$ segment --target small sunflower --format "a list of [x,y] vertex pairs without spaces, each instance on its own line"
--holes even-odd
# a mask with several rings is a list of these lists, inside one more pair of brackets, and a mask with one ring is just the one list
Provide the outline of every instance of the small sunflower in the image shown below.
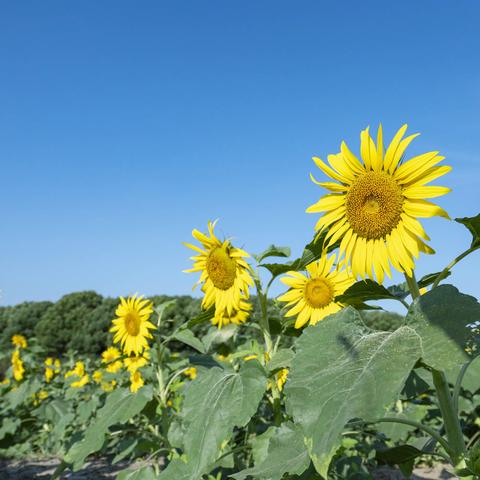
[[144,385],[144,381],[139,370],[137,370],[131,374],[130,379],[130,392],[135,393]]
[[233,309],[231,313],[228,313],[227,309],[223,309],[223,313],[220,311],[216,311],[212,320],[212,325],[217,325],[219,329],[231,323],[238,325],[245,323],[251,313],[252,307],[251,303],[249,303],[243,300],[240,300],[239,307],[238,309]]
[[276,381],[277,387],[279,391],[282,391],[287,379],[289,371],[287,368],[282,368],[281,370],[277,372],[276,377]]
[[280,278],[282,282],[291,288],[277,299],[287,303],[286,307],[291,309],[286,313],[286,317],[297,316],[294,328],[300,328],[308,322],[313,325],[327,316],[340,310],[344,307],[334,301],[335,297],[341,294],[354,283],[354,279],[346,269],[341,269],[338,264],[334,269],[336,254],[330,256],[324,255],[317,261],[310,263],[306,268],[306,274],[295,271],[287,271],[287,277]]
[[325,212],[314,227],[319,234],[328,228],[326,239],[328,247],[341,239],[339,254],[345,257],[355,277],[370,278],[382,283],[385,273],[391,278],[390,264],[397,270],[411,276],[414,265],[413,257],[418,258],[420,252],[430,254],[435,252],[424,241],[430,240],[417,218],[439,216],[449,219],[448,215],[442,208],[426,199],[442,196],[450,191],[448,187],[426,185],[451,170],[451,166],[437,166],[445,158],[434,151],[415,156],[407,161],[403,161],[405,150],[417,134],[403,138],[407,128],[406,124],[399,129],[389,146],[384,151],[382,126],[378,129],[376,145],[367,129],[361,132],[361,162],[342,141],[340,153],[328,156],[329,166],[317,157],[312,158],[321,171],[337,182],[317,182],[311,174],[312,181],[331,192],[306,210],[310,213]]
[[72,382],[70,386],[73,388],[81,388],[90,382],[90,378],[88,374],[84,374],[79,380]]
[[64,376],[66,378],[68,378],[72,376],[76,376],[80,377],[84,376],[85,372],[85,364],[81,361],[77,361],[74,368],[66,372]]
[[113,391],[117,383],[115,380],[110,381],[112,382],[103,382],[101,385],[102,390],[106,392],[110,392]]
[[197,371],[196,367],[189,367],[182,373],[186,376],[193,380],[197,377]]
[[103,375],[102,371],[98,370],[97,370],[93,372],[92,377],[93,381],[98,384],[102,383]]
[[26,339],[23,335],[17,334],[16,334],[12,336],[11,341],[14,346],[19,348],[23,348],[23,349],[27,348],[27,343]]
[[192,236],[202,244],[203,249],[188,243],[183,244],[199,254],[190,258],[194,261],[194,267],[184,272],[202,272],[198,283],[202,283],[202,290],[205,295],[202,302],[202,308],[207,309],[214,305],[217,312],[226,312],[231,316],[235,310],[240,310],[240,300],[249,298],[249,286],[253,286],[253,280],[250,273],[251,269],[244,259],[249,257],[248,253],[238,248],[232,246],[230,240],[221,241],[214,235],[215,222],[208,222],[209,237],[194,228]]
[[150,358],[150,354],[148,351],[144,351],[141,355],[132,355],[124,359],[124,365],[127,370],[131,373],[133,373],[140,368],[148,364]]
[[117,360],[121,357],[121,352],[115,347],[110,347],[101,354],[102,358],[102,363],[107,364],[105,368],[107,372],[114,373],[118,372],[122,368],[122,364],[121,360]]
[[126,300],[120,296],[120,303],[115,312],[118,317],[111,322],[115,325],[110,330],[114,334],[114,343],[120,343],[125,353],[129,356],[132,352],[137,355],[141,353],[144,349],[148,348],[148,339],[154,338],[148,329],[157,329],[149,320],[153,310],[153,305],[151,301],[138,297],[135,295]]
[[25,371],[23,362],[20,356],[20,354],[19,350],[15,350],[12,354],[11,360],[12,368],[13,375],[16,381],[21,381],[24,377],[24,375]]

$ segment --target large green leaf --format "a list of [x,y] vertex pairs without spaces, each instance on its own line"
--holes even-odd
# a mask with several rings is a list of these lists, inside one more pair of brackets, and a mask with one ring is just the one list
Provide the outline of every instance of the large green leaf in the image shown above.
[[136,393],[132,393],[127,389],[117,389],[107,397],[105,404],[97,413],[96,417],[86,430],[83,439],[73,445],[67,453],[65,459],[67,463],[73,464],[73,470],[78,471],[82,466],[87,456],[99,450],[102,446],[109,427],[118,423],[124,423],[140,412],[151,398],[153,394],[150,385],[142,388]]
[[432,367],[439,370],[449,370],[465,363],[469,359],[464,348],[471,333],[467,325],[476,322],[480,317],[480,305],[474,297],[460,293],[453,285],[441,285],[418,298],[411,306],[406,319],[408,325],[415,329],[422,339],[423,361]]
[[176,332],[172,335],[172,338],[185,344],[195,349],[201,353],[206,353],[205,347],[201,340],[195,336],[195,335],[191,330],[187,329],[183,329]]
[[161,479],[183,479],[196,480],[209,471],[209,467],[217,460],[222,444],[230,439],[234,427],[244,427],[256,411],[266,388],[267,380],[264,368],[255,360],[243,364],[239,372],[214,367],[200,375],[190,385],[186,391],[182,413],[185,429],[184,445],[187,463],[177,460],[172,462],[160,475]]
[[480,213],[474,217],[455,218],[455,221],[462,224],[469,230],[472,235],[472,239],[471,248],[480,248]]
[[291,249],[288,247],[275,246],[273,244],[268,247],[265,251],[258,255],[254,255],[254,256],[258,263],[262,262],[265,258],[272,257],[281,257],[288,258],[291,254]]
[[380,285],[374,281],[368,279],[366,280],[362,280],[357,282],[350,287],[341,295],[337,296],[335,300],[341,303],[354,306],[370,300],[390,299],[395,300],[400,300],[399,296],[396,295],[381,285]]
[[300,475],[307,469],[310,463],[310,459],[305,445],[302,432],[299,427],[292,424],[285,424],[275,430],[269,444],[268,453],[264,461],[259,464],[230,476],[237,480],[244,480],[248,477],[252,477],[259,480],[281,480],[284,474],[288,473],[292,475]]
[[385,412],[385,408],[395,400],[411,370],[421,354],[421,339],[412,328],[404,326],[393,332],[373,332],[364,325],[357,311],[350,307],[306,329],[297,342],[297,354],[293,360],[285,390],[287,410],[293,417],[294,421],[302,427],[304,439],[315,467],[320,474],[326,477],[330,461],[338,446],[341,432],[347,422],[354,418],[362,418],[367,421],[374,421]]

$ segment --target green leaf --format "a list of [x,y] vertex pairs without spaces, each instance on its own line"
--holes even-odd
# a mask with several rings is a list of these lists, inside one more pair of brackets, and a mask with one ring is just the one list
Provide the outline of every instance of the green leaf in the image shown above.
[[288,258],[291,254],[291,249],[288,247],[275,246],[273,244],[268,247],[265,251],[258,255],[254,255],[254,257],[258,263],[262,262],[265,258],[272,257],[283,257]]
[[225,343],[234,336],[237,330],[237,325],[233,324],[230,324],[220,329],[214,327],[210,328],[207,334],[203,338],[203,342],[205,346],[206,351],[210,351],[212,348],[214,346]]
[[480,355],[473,359],[471,363],[468,367],[465,373],[462,383],[462,388],[472,393],[476,393],[480,388]]
[[[412,426],[401,423],[388,422],[388,423],[381,422],[376,425],[376,429],[381,432],[394,442],[405,441],[414,428]],[[424,419],[430,407],[429,405],[414,404],[410,403],[402,412],[388,413],[389,418],[405,419],[420,422]]]
[[176,304],[176,298],[172,300],[166,301],[162,303],[155,308],[155,312],[157,313],[158,318],[157,322],[157,326],[160,326],[162,318],[165,312],[168,308]]
[[246,425],[254,414],[265,391],[267,380],[265,371],[258,361],[253,360],[242,365],[240,371],[236,372],[215,367],[198,376],[189,386],[185,393],[182,415],[185,428],[185,435],[184,439],[185,453],[188,461],[185,465],[181,460],[173,461],[160,475],[161,480],[182,478],[193,480],[200,479],[202,475],[208,472],[210,467],[219,456],[222,444],[230,439],[234,427],[242,427]]
[[201,353],[207,353],[204,345],[200,339],[196,337],[192,331],[188,329],[184,329],[178,331],[173,334],[172,338],[181,342],[193,348]]
[[114,465],[126,457],[133,452],[138,443],[138,438],[127,438],[118,445],[117,449],[118,453],[115,456],[112,461],[112,465]]
[[428,274],[422,277],[418,282],[418,283],[419,288],[425,288],[433,284],[439,275],[442,274],[443,278],[444,279],[451,275],[450,271],[446,272],[448,273],[438,272]]
[[411,461],[418,457],[423,455],[422,451],[411,445],[402,445],[382,450],[377,450],[376,455],[377,459],[381,461],[390,465],[400,465]]
[[297,354],[293,360],[285,390],[287,411],[302,428],[306,444],[315,467],[320,474],[326,477],[330,461],[339,445],[341,432],[348,421],[354,418],[362,418],[367,421],[373,421],[383,414],[387,405],[395,400],[411,370],[421,355],[421,343],[419,337],[412,328],[404,326],[393,332],[373,332],[364,325],[358,312],[350,307],[328,317],[317,325],[308,327],[297,341]]
[[73,470],[78,471],[82,466],[87,456],[99,450],[102,446],[109,427],[115,424],[124,423],[140,412],[152,397],[153,393],[150,386],[145,386],[136,393],[132,393],[127,389],[120,389],[116,390],[108,396],[104,406],[98,411],[96,417],[86,430],[82,440],[74,444],[66,454],[65,461],[73,465]]
[[292,349],[282,348],[284,349],[278,349],[275,353],[270,360],[267,365],[269,371],[272,372],[281,368],[285,368],[289,367],[294,356],[295,355]]
[[136,470],[128,469],[121,472],[117,475],[117,480],[157,480],[158,478],[154,471],[152,467],[148,466],[144,466]]
[[343,304],[355,306],[364,302],[372,300],[388,299],[399,300],[399,297],[394,294],[386,288],[371,280],[368,279],[357,282],[347,289],[343,294],[336,297],[334,300]]
[[31,397],[40,389],[42,385],[37,378],[33,378],[25,381],[17,388],[14,390],[10,390],[4,397],[10,407],[14,409],[24,402],[28,402],[31,401]]
[[13,418],[7,417],[5,418],[4,418],[0,428],[0,440],[1,440],[7,435],[13,435],[21,424],[21,420],[17,418]]
[[307,469],[310,463],[310,459],[304,443],[303,435],[300,428],[290,423],[287,423],[276,429],[270,441],[267,456],[264,461],[252,468],[249,468],[230,476],[236,480],[244,480],[250,476],[259,480],[281,480],[284,474],[288,473],[292,475],[300,475]]
[[462,224],[469,230],[472,235],[472,240],[470,248],[480,248],[480,213],[474,217],[470,217],[456,218],[455,221]]
[[215,308],[213,307],[212,307],[207,310],[201,312],[200,314],[188,321],[187,325],[189,329],[193,326],[210,321],[214,316],[215,312]]
[[441,285],[419,297],[411,306],[406,318],[406,324],[415,329],[422,339],[423,361],[430,366],[439,370],[448,370],[465,363],[469,359],[464,349],[470,334],[470,329],[466,326],[480,319],[480,305],[474,297],[460,293],[456,288],[450,285]]

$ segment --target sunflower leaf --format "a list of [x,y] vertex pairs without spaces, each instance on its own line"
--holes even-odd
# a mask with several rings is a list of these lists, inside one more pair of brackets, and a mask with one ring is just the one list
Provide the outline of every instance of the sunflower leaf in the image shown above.
[[[367,421],[373,421],[383,414],[386,407],[396,399],[407,377],[422,353],[420,337],[411,327],[403,326],[393,332],[374,332],[366,327],[357,311],[350,307],[328,317],[314,326],[308,327],[296,342],[297,352],[293,360],[285,389],[287,411],[302,429],[305,444],[317,471],[326,478],[331,459],[340,444],[341,432],[348,421],[354,418],[361,418]],[[319,345],[328,345],[328,348],[319,348]]]
[[439,370],[448,370],[464,364],[468,359],[465,348],[472,331],[467,326],[480,319],[480,305],[474,297],[460,293],[457,288],[447,284],[439,286],[416,299],[410,308],[406,318],[406,324],[414,328],[423,340],[423,361],[430,366]]
[[284,474],[288,473],[291,475],[300,475],[307,469],[310,464],[310,459],[304,443],[302,432],[298,427],[290,423],[286,423],[280,427],[276,428],[269,442],[267,456],[260,464],[230,476],[236,480],[244,480],[250,477],[261,480],[281,480]]
[[205,345],[203,343],[200,339],[196,337],[192,331],[188,329],[183,329],[176,332],[172,335],[172,339],[179,341],[191,347],[201,353],[206,353]]
[[389,299],[400,301],[402,299],[393,293],[388,289],[372,280],[368,279],[366,280],[362,280],[357,282],[350,287],[342,294],[336,297],[334,301],[347,305],[355,306],[364,302],[372,300]]
[[200,314],[193,318],[188,321],[187,326],[189,328],[196,325],[206,322],[210,320],[214,317],[215,311],[215,309],[216,308],[212,307],[207,310],[202,311]]
[[456,218],[455,221],[462,224],[469,230],[472,235],[472,239],[471,248],[480,248],[480,213],[474,217],[470,217]]
[[243,364],[239,372],[214,367],[200,375],[191,383],[186,391],[182,416],[185,430],[184,443],[187,463],[177,460],[172,462],[160,475],[160,480],[171,479],[182,479],[197,480],[207,473],[220,455],[221,447],[223,443],[231,438],[234,427],[244,427],[256,411],[259,403],[266,389],[267,379],[265,371],[258,361],[254,360]]
[[265,258],[272,257],[283,257],[287,258],[291,255],[291,251],[290,247],[275,246],[273,244],[268,247],[265,251],[258,255],[254,255],[254,257],[258,263],[262,262]]

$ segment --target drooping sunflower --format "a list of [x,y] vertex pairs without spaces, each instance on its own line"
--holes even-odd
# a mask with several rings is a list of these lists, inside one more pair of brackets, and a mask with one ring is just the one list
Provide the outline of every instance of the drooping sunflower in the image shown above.
[[240,299],[239,308],[233,310],[230,315],[226,308],[222,311],[216,310],[214,316],[211,321],[213,325],[217,325],[219,329],[231,323],[238,325],[245,323],[249,316],[251,312],[252,308],[252,304]]
[[327,247],[341,239],[339,251],[351,267],[355,277],[370,278],[382,283],[385,273],[391,278],[390,264],[399,271],[411,276],[414,265],[413,257],[418,258],[420,252],[429,254],[435,251],[424,242],[430,240],[417,218],[439,216],[449,219],[448,215],[442,208],[426,199],[437,197],[450,192],[448,187],[426,185],[451,170],[451,166],[437,166],[445,158],[434,151],[415,156],[407,161],[403,161],[406,148],[418,134],[403,138],[408,127],[404,125],[398,131],[388,147],[384,149],[382,127],[378,129],[376,145],[367,129],[361,132],[361,162],[342,141],[340,153],[328,156],[329,166],[317,157],[312,158],[321,171],[337,182],[319,182],[311,175],[312,181],[331,192],[322,197],[319,201],[306,210],[310,213],[325,212],[314,227],[319,234],[328,228],[326,237]]
[[154,338],[149,331],[157,328],[148,320],[153,312],[153,305],[151,301],[142,298],[135,295],[126,299],[120,296],[120,303],[115,312],[118,318],[112,320],[113,326],[110,331],[115,333],[113,343],[120,343],[125,354],[129,355],[133,352],[136,355],[140,354],[144,349],[148,348],[148,339]]
[[335,302],[335,297],[341,294],[354,283],[354,279],[347,269],[343,269],[338,265],[334,267],[336,255],[332,254],[329,258],[325,254],[317,261],[310,263],[306,268],[306,274],[295,271],[289,271],[286,277],[281,278],[282,282],[291,288],[277,299],[283,302],[287,302],[286,308],[290,308],[285,317],[297,316],[294,328],[300,328],[308,322],[313,325],[327,316],[340,310],[344,306]]
[[132,374],[131,372],[130,381],[130,392],[135,393],[144,385],[144,381],[142,376],[139,370],[135,370]]
[[217,221],[208,223],[209,237],[194,228],[192,232],[193,237],[201,243],[203,248],[187,243],[183,244],[199,254],[190,258],[194,261],[194,267],[184,272],[202,272],[198,284],[202,284],[202,290],[205,295],[202,302],[202,307],[206,309],[215,306],[216,311],[222,312],[226,311],[230,315],[236,310],[240,309],[241,299],[249,299],[249,287],[253,285],[253,280],[250,273],[251,269],[245,260],[250,255],[242,249],[234,247],[228,239],[221,241],[213,233]]
[[122,367],[122,361],[118,360],[121,356],[121,352],[115,347],[110,347],[101,354],[102,358],[102,363],[106,364],[105,368],[107,372],[114,373],[118,372]]

